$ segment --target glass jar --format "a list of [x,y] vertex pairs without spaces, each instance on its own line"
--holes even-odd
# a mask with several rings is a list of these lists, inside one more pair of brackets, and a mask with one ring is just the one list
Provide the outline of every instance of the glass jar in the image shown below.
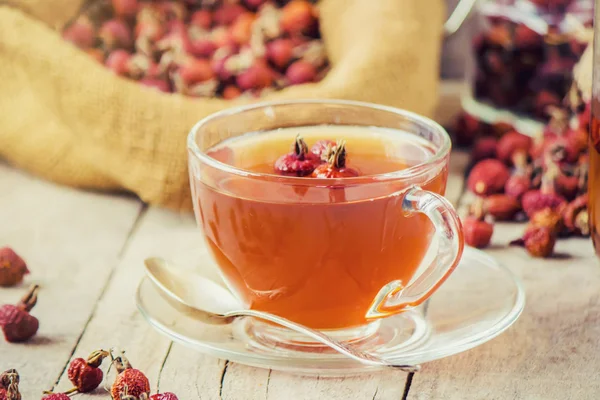
[[[589,167],[588,190],[588,208],[590,232],[596,253],[600,258],[600,22],[600,6],[597,6],[595,14],[594,39],[594,43],[592,69],[591,116],[589,151]],[[596,1],[600,5],[600,1]]]
[[479,13],[483,16],[481,30],[473,39],[471,57],[467,72],[470,85],[461,102],[466,112],[487,123],[505,122],[520,126],[522,132],[532,134],[541,130],[549,118],[549,106],[560,105],[567,94],[573,80],[573,69],[587,46],[589,28],[593,19],[593,0],[484,0],[479,3]]

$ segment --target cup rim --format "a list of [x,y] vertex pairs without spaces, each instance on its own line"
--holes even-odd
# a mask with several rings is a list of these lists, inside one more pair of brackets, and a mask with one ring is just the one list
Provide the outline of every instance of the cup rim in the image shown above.
[[[231,107],[211,114],[203,118],[192,127],[188,135],[187,142],[188,151],[204,163],[218,170],[247,178],[258,178],[264,180],[269,180],[296,185],[317,186],[325,184],[329,186],[333,181],[338,185],[345,185],[369,182],[371,183],[392,180],[414,178],[429,171],[449,154],[452,146],[449,134],[441,125],[429,118],[407,110],[375,103],[350,100],[334,99],[299,99],[295,100],[267,101]],[[366,108],[389,112],[426,126],[440,134],[443,141],[441,145],[430,158],[425,161],[404,169],[385,173],[348,178],[313,178],[308,180],[304,177],[280,175],[272,173],[262,173],[245,170],[219,161],[211,157],[199,148],[195,139],[202,126],[221,118],[263,108],[291,105],[331,105],[350,106]]]

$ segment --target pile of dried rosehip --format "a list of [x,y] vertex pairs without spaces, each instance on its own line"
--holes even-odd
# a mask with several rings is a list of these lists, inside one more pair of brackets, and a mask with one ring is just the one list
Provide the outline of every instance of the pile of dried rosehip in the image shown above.
[[320,35],[317,7],[308,0],[184,0],[177,1],[125,0],[98,0],[63,30],[63,37],[85,51],[115,73],[164,92],[172,92],[195,97],[217,97],[232,99],[240,96],[253,97],[292,85],[318,81],[326,74],[328,66],[326,54]]
[[483,132],[497,134],[480,137],[475,141],[472,151],[472,165],[467,180],[467,188],[477,197],[469,209],[469,215],[463,220],[466,243],[481,248],[488,245],[493,232],[492,221],[529,221],[523,237],[510,243],[524,246],[531,255],[537,257],[551,256],[557,238],[589,235],[587,203],[588,155],[587,150],[590,113],[589,105],[582,104],[580,93],[573,89],[567,97],[567,106],[547,108],[552,118],[543,131],[535,137],[523,135],[505,124],[487,125],[481,123],[471,116],[465,114],[460,117],[456,129],[464,140],[478,136]]
[[[474,38],[473,47],[474,57],[473,94],[475,98],[491,104],[496,107],[507,109],[546,121],[551,117],[547,111],[549,106],[559,106],[568,91],[573,79],[573,68],[581,57],[587,45],[587,41],[580,36],[582,28],[592,20],[592,8],[576,8],[578,2],[566,1],[536,0],[537,10],[532,7],[523,10],[514,5],[497,6],[493,1],[482,7],[486,18],[487,25],[479,35]],[[573,18],[577,18],[581,24],[579,31],[564,29],[565,11],[570,6],[575,10],[567,10]]]

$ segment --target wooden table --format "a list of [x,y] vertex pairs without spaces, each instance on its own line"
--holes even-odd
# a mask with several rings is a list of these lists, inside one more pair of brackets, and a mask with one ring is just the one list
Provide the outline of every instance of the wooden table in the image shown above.
[[[198,255],[200,242],[193,217],[146,206],[134,198],[86,192],[53,185],[0,163],[0,245],[10,245],[28,261],[32,273],[22,287],[0,290],[0,302],[14,302],[31,282],[41,284],[40,300],[33,313],[40,319],[41,327],[37,336],[27,344],[10,344],[0,341],[0,370],[15,368],[21,373],[21,388],[24,400],[38,400],[45,389],[65,390],[70,387],[65,370],[72,357],[86,357],[93,349],[114,347],[125,349],[132,363],[147,374],[154,390],[177,392],[180,399],[308,399],[371,399],[388,400],[411,399],[596,399],[600,398],[600,292],[600,269],[589,241],[578,239],[562,241],[557,245],[558,256],[550,260],[531,259],[521,248],[506,247],[508,241],[521,233],[522,226],[515,224],[497,225],[490,252],[524,280],[527,292],[527,307],[517,323],[501,336],[477,348],[443,360],[426,364],[420,373],[388,372],[343,379],[297,377],[286,373],[252,368],[203,355],[170,342],[150,328],[137,311],[134,301],[134,291],[143,274],[142,261],[147,255],[159,255],[182,262],[194,260]],[[454,154],[448,198],[457,204],[462,191],[462,173],[466,158],[465,154]],[[76,396],[81,399],[108,398],[108,394],[99,389],[96,394]]]

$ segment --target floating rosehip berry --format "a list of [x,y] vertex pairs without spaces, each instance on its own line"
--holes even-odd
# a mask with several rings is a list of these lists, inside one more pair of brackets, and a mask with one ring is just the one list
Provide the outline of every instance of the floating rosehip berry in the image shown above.
[[148,380],[144,373],[137,369],[133,368],[125,356],[122,354],[115,358],[113,362],[117,370],[118,374],[111,388],[111,395],[113,399],[121,399],[126,396],[133,396],[134,399],[144,395],[149,396],[150,392],[150,385]]
[[310,175],[321,162],[320,158],[309,152],[306,142],[298,135],[295,140],[292,152],[282,156],[276,160],[274,167],[276,172],[284,175],[305,176]]
[[311,153],[315,155],[325,162],[327,161],[327,157],[328,153],[333,146],[336,146],[336,142],[331,140],[318,140],[311,148]]
[[317,69],[313,65],[306,61],[299,60],[291,64],[286,71],[285,75],[290,84],[294,85],[299,84],[311,82],[315,81],[317,76]]
[[170,392],[164,392],[166,393],[156,394],[153,395],[149,398],[152,400],[178,400],[178,397],[174,394]]
[[325,157],[327,162],[316,167],[312,174],[313,177],[318,178],[346,178],[359,176],[359,172],[352,168],[346,167],[346,160],[347,156],[346,149],[346,144],[344,140],[337,140],[335,146],[330,146]]
[[90,392],[98,387],[102,381],[103,377],[103,371],[99,368],[104,358],[110,356],[109,352],[102,350],[92,352],[86,361],[84,358],[77,358],[70,362],[67,374],[69,379],[75,387],[67,393],[70,393],[76,391],[83,393]]
[[487,159],[481,161],[475,165],[471,171],[467,180],[467,186],[474,194],[485,196],[496,193],[502,192],[506,183],[510,177],[510,173],[507,167],[501,162],[495,159]]
[[6,341],[13,343],[26,341],[35,335],[39,327],[39,320],[28,312],[37,304],[37,293],[39,288],[37,285],[33,285],[22,299],[15,305],[4,305],[0,307],[0,324]]
[[25,275],[29,274],[29,271],[25,262],[25,261],[10,248],[6,247],[0,249],[0,286],[5,287],[14,286],[22,282]]
[[0,400],[21,400],[21,395],[19,391],[19,386],[20,378],[18,372],[14,369],[10,369],[0,374]]

